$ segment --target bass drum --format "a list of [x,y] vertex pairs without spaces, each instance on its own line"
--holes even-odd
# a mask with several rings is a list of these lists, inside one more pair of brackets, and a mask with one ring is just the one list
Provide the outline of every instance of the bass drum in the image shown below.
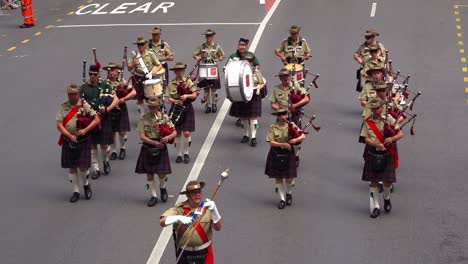
[[254,87],[252,71],[250,63],[244,60],[238,61],[232,60],[226,65],[225,72],[225,80],[226,94],[228,99],[232,102],[247,102],[251,100],[254,92]]
[[161,83],[161,79],[152,79],[144,81],[144,93],[147,98],[154,96],[158,96],[162,95],[163,88]]

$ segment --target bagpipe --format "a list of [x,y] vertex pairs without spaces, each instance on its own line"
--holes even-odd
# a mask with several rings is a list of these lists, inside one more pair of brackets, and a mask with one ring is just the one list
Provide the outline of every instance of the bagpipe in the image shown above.
[[[396,125],[390,125],[386,120],[384,128],[384,137],[390,137],[396,135],[405,126],[411,122],[410,134],[414,136],[414,126],[417,115],[408,111],[413,111],[414,104],[417,98],[422,94],[421,91],[414,91],[410,89],[410,81],[411,75],[403,75],[399,70],[395,73],[393,70],[393,66],[392,62],[389,58],[388,49],[386,52],[386,62],[385,66],[387,70],[386,82],[388,80],[386,103],[385,101],[387,121],[389,115],[396,120]],[[403,81],[398,81],[400,76]],[[411,94],[414,96],[410,99]],[[397,124],[402,121],[404,123]]]
[[[170,121],[170,119],[169,119],[165,121],[167,121],[168,122],[163,122],[158,125],[159,127],[159,131],[161,138],[171,135],[175,130],[175,129],[168,124]],[[174,143],[174,139],[171,140],[166,143],[170,144]]]
[[128,89],[129,85],[125,82],[124,75],[124,71],[125,67],[127,64],[127,46],[124,46],[124,50],[121,68],[120,78],[119,83],[116,87],[115,92],[117,96],[119,99],[124,98],[128,95],[131,89]]

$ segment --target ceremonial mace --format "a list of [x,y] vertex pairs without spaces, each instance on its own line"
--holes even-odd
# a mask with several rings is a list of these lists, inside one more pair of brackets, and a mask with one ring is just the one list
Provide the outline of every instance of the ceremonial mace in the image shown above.
[[[177,264],[183,253],[188,243],[192,237],[196,228],[200,223],[201,219],[202,219],[206,212],[206,207],[204,207],[202,213],[196,217],[192,223],[187,229],[192,228],[192,229],[185,244],[184,245],[181,249],[181,251],[178,256],[176,260]],[[229,175],[229,168],[228,168],[220,174],[220,179],[210,199],[210,200],[214,200],[214,199],[224,180],[228,179]],[[182,241],[183,236],[184,237],[185,233],[181,237],[180,241]]]

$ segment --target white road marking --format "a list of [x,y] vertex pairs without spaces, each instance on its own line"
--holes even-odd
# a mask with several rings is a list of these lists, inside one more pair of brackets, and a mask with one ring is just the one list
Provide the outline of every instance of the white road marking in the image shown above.
[[375,17],[375,15],[377,4],[375,1],[372,5],[370,16],[371,17]]
[[[206,159],[229,108],[231,106],[231,102],[227,99],[225,99],[221,108],[200,151],[187,179],[181,190],[184,190],[189,181],[197,179]],[[171,237],[172,233],[172,226],[168,226],[163,229],[149,258],[146,264],[158,264]],[[276,0],[272,7],[262,21],[256,33],[249,50],[254,52],[257,46],[265,28],[269,20],[277,8],[281,1],[282,0]],[[176,204],[181,202],[186,199],[185,195],[179,195]]]
[[[92,24],[88,25],[84,24],[72,25],[67,25],[53,26],[56,28],[72,28],[93,27],[130,27],[135,26],[133,27],[140,26],[154,26],[154,22],[150,24]],[[259,25],[262,23],[254,22],[226,23],[220,23],[214,22],[212,23],[158,23],[158,25],[165,26],[191,26],[222,25]]]
[[266,4],[265,3],[265,0],[261,0],[258,2],[262,5]]

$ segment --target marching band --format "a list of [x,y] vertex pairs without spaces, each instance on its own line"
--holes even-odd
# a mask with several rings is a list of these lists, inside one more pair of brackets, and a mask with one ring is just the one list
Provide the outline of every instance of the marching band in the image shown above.
[[[121,65],[111,62],[103,68],[107,73],[107,79],[100,79],[101,66],[93,49],[95,62],[88,69],[89,80],[86,80],[86,61],[83,62],[83,85],[70,84],[66,89],[69,100],[61,105],[56,118],[58,130],[61,134],[59,144],[62,148],[61,166],[68,169],[69,179],[73,186],[73,193],[69,201],[75,204],[80,198],[80,174],[86,199],[91,199],[92,193],[88,178],[97,179],[101,173],[99,166],[97,144],[100,148],[104,174],[110,174],[111,168],[109,160],[123,160],[126,156],[127,133],[131,130],[127,102],[136,98],[139,122],[136,130],[142,143],[135,170],[136,174],[146,174],[147,187],[151,195],[147,203],[150,208],[159,202],[154,174],[158,175],[160,196],[163,202],[168,201],[167,180],[172,172],[168,145],[174,144],[177,152],[176,163],[190,163],[189,149],[191,144],[191,135],[195,130],[195,111],[192,103],[197,100],[199,92],[204,91],[201,101],[205,106],[205,113],[217,113],[218,92],[221,88],[220,63],[225,55],[220,45],[214,42],[215,30],[207,29],[204,33],[206,41],[194,49],[193,58],[196,63],[189,75],[185,74],[186,64],[178,61],[171,69],[168,63],[174,60],[174,51],[161,37],[161,26],[154,26],[151,31],[152,38],[137,37],[137,48],[128,59],[126,46]],[[229,56],[224,68],[226,97],[232,102],[229,115],[238,118],[243,128],[241,143],[248,143],[253,147],[257,146],[258,119],[262,116],[262,101],[267,95],[270,107],[277,119],[268,129],[266,140],[270,145],[264,171],[265,175],[274,179],[279,197],[279,210],[292,205],[292,190],[299,173],[300,147],[308,133],[306,129],[310,124],[317,132],[321,128],[313,123],[317,115],[305,113],[305,108],[310,102],[310,89],[312,85],[317,88],[318,74],[310,74],[304,63],[311,57],[310,48],[306,40],[299,36],[301,27],[293,24],[289,29],[290,37],[284,40],[274,52],[284,65],[278,74],[280,84],[274,87],[268,95],[266,78],[260,73],[260,63],[256,55],[247,50],[250,40],[240,37],[237,50]],[[391,194],[394,190],[398,165],[398,151],[396,143],[404,137],[403,127],[412,122],[411,135],[417,114],[412,113],[414,102],[421,93],[411,91],[409,83],[410,76],[395,72],[387,49],[375,38],[380,35],[374,28],[365,32],[365,41],[354,54],[354,58],[359,64],[356,89],[359,93],[358,100],[363,108],[359,141],[364,144],[362,181],[369,182],[370,218],[377,218],[380,214],[380,193],[382,193],[384,212],[389,213],[392,209]],[[213,196],[205,201],[201,199],[201,190],[206,184],[196,181],[190,182],[182,194],[186,194],[188,200],[170,209],[161,216],[161,226],[174,225],[178,263],[213,263],[211,248],[211,229],[220,230],[222,221],[213,198],[221,184],[227,177],[227,171],[222,176]],[[131,74],[129,81],[124,79],[125,67]],[[310,85],[306,87],[307,75],[314,77]],[[169,79],[169,71],[174,73],[173,80]],[[145,102],[148,108],[147,114],[144,108]],[[170,109],[165,108],[166,103],[170,104]]]

